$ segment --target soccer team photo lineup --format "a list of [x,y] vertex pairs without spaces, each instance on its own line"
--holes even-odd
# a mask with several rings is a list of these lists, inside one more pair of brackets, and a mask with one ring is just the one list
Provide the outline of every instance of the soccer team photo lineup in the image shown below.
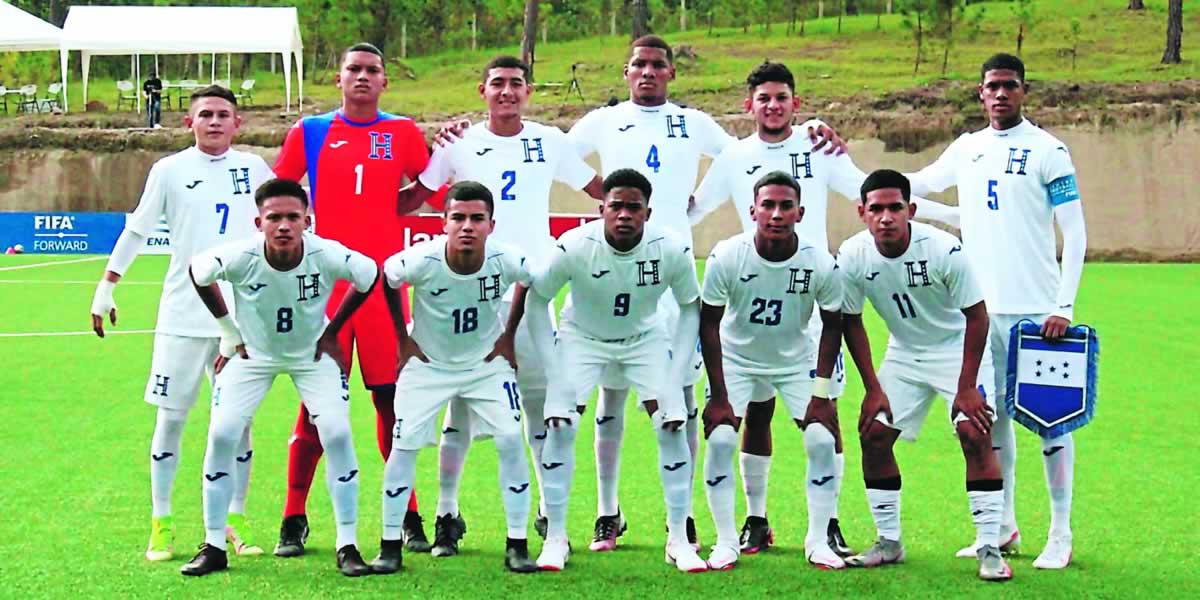
[[[788,56],[768,58],[744,75],[742,105],[728,107],[754,123],[741,140],[707,113],[672,97],[678,47],[651,33],[623,44],[626,96],[587,111],[566,130],[525,117],[538,92],[528,63],[500,52],[476,68],[480,120],[449,119],[429,134],[412,118],[380,109],[394,63],[370,42],[352,44],[336,56],[337,109],[296,117],[273,161],[236,146],[246,112],[243,95],[226,85],[199,86],[179,100],[193,143],[154,162],[108,256],[72,267],[87,275],[91,332],[70,339],[89,345],[94,367],[128,362],[144,387],[139,469],[120,475],[140,486],[119,499],[146,546],[83,540],[183,577],[255,578],[253,563],[309,564],[303,576],[390,577],[401,590],[407,578],[458,560],[477,578],[565,578],[630,553],[669,590],[676,578],[753,576],[756,561],[781,560],[836,590],[838,577],[890,578],[904,573],[908,549],[943,585],[926,593],[969,593],[988,582],[1070,576],[1109,542],[1072,534],[1072,505],[1121,501],[1074,494],[1076,467],[1093,460],[1086,435],[1100,400],[1100,337],[1087,302],[1085,203],[1101,193],[1076,175],[1075,152],[1022,108],[1040,89],[1026,78],[1040,67],[999,49],[973,68],[976,124],[921,167],[856,162],[837,122],[803,106]],[[928,509],[924,466],[911,458],[925,443],[959,493]],[[159,237],[170,250],[160,288],[155,283],[124,276]],[[692,228],[721,210],[737,232],[699,253]],[[567,215],[551,211],[552,186],[586,199],[593,210]],[[257,434],[264,418],[280,421],[278,388],[288,388],[287,439]],[[834,210],[857,214],[859,231],[843,240],[828,233]],[[57,263],[3,257],[15,277]],[[111,350],[140,332],[150,353]],[[286,469],[253,468],[268,453],[286,456]],[[79,402],[130,403],[94,388]],[[249,492],[287,489],[281,506]],[[459,505],[479,496],[491,510],[467,513]],[[842,495],[843,483],[862,478],[864,494]],[[150,331],[126,325],[139,314],[155,321]],[[17,354],[32,337],[0,340]],[[6,483],[21,485],[17,465],[8,462]],[[1017,488],[1037,489],[1037,506],[1017,495]],[[374,435],[378,459],[356,443]],[[68,307],[79,330],[85,301]],[[953,188],[956,205],[928,198]],[[28,378],[47,377],[56,366],[42,363]],[[77,469],[108,471],[83,455]],[[487,468],[486,490],[470,471]],[[627,543],[651,530],[655,543]],[[207,433],[183,444],[188,427]],[[374,418],[351,410],[369,401]],[[16,279],[0,289],[17,300]],[[1114,334],[1104,351],[1124,343]]]

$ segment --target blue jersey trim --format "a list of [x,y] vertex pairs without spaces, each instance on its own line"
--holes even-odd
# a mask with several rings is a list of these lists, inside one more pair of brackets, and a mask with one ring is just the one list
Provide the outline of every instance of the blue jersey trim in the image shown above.
[[1059,178],[1049,183],[1046,187],[1050,203],[1054,207],[1070,202],[1079,200],[1080,196],[1078,191],[1076,179],[1074,175],[1068,175]]
[[376,118],[370,121],[355,121],[348,118],[339,109],[336,113],[345,123],[353,127],[369,127],[382,121],[402,119],[406,117],[400,117],[378,110]]
[[310,206],[315,210],[317,199],[317,181],[319,158],[329,131],[337,115],[336,111],[305,118],[300,122],[303,129],[306,166],[310,187]]

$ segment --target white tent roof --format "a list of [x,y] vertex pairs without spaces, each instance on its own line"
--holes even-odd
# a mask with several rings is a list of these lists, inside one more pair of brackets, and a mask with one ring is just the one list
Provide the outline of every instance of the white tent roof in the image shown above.
[[62,30],[55,26],[4,1],[0,0],[0,51],[22,51],[55,50],[59,48]]
[[85,50],[94,55],[109,54],[167,54],[297,52],[302,48],[297,12],[295,7],[227,7],[113,6],[71,6],[63,31],[63,48],[70,50]]

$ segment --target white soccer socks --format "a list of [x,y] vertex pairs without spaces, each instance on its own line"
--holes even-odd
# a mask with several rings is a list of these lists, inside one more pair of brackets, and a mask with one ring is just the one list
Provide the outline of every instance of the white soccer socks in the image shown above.
[[1042,448],[1045,476],[1050,498],[1051,512],[1050,536],[1071,536],[1070,516],[1071,512],[1075,448],[1073,439],[1070,433],[1050,440],[1042,439]]
[[845,464],[845,457],[844,453],[838,452],[834,456],[834,477],[833,484],[834,500],[831,517],[836,520],[839,516],[838,508],[844,476]]
[[249,421],[239,416],[228,416],[215,418],[210,424],[207,447],[204,464],[203,503],[205,530],[205,542],[211,546],[222,550],[226,549],[226,529],[230,502],[233,495],[236,457],[235,450]]
[[394,444],[385,466],[382,499],[383,531],[382,540],[399,541],[403,539],[403,524],[414,483],[418,451],[398,449]]
[[251,435],[251,427],[248,425],[243,432],[235,458],[235,472],[234,491],[230,506],[230,512],[244,515],[249,483],[252,467],[253,453]]
[[748,516],[767,518],[767,491],[771,459],[771,455],[763,456],[755,455],[742,452],[740,456],[740,464]]
[[991,480],[979,482],[967,482],[969,504],[976,531],[976,546],[990,546],[1000,548],[1000,530],[1003,511],[1003,491],[996,489],[979,489],[985,487],[996,487],[987,485],[1001,482]]
[[654,420],[655,424],[660,464],[660,474],[667,514],[668,536],[668,544],[683,544],[689,547],[686,532],[686,519],[691,509],[690,485],[689,480],[692,474],[686,437],[686,432],[682,429],[675,431],[668,431],[661,426],[661,422]]
[[436,515],[448,514],[459,515],[458,493],[465,461],[472,442],[471,418],[470,411],[463,405],[461,400],[452,400],[447,410],[439,446],[439,494]]
[[628,389],[612,390],[601,388],[595,419],[596,424],[594,446],[597,477],[597,516],[606,516],[617,515],[619,508],[619,481],[621,448],[625,426],[625,417]]
[[171,516],[171,494],[178,466],[182,437],[189,410],[180,410],[163,407],[158,407],[156,421],[150,449],[150,473],[152,497],[152,517],[157,518]]
[[1016,461],[1017,457],[1015,434],[1011,418],[1005,410],[998,410],[992,429],[992,449],[996,452],[999,460],[1003,482],[1004,506],[1002,518],[1002,529],[1015,531],[1017,527],[1016,523],[1014,498]]
[[575,466],[575,441],[577,430],[576,418],[571,424],[548,428],[546,443],[544,447],[541,467],[543,471],[543,483],[548,524],[547,543],[551,540],[567,540],[566,524],[568,502]]
[[526,539],[530,508],[530,496],[529,465],[526,457],[524,440],[520,434],[495,436],[495,444],[499,457],[499,479],[507,526],[507,538],[512,539]]
[[356,530],[357,524],[357,504],[359,488],[359,469],[353,446],[348,415],[327,413],[317,424],[319,438],[327,456],[326,473],[327,484],[332,503],[336,527],[336,548],[357,544]]
[[544,416],[544,407],[546,396],[546,389],[533,388],[528,390],[521,389],[523,400],[522,405],[525,416],[524,424],[526,440],[531,451],[534,464],[534,471],[539,491],[539,512],[544,515],[545,509],[543,486],[543,479],[541,465],[542,456],[547,434]]
[[836,498],[836,474],[835,439],[828,429],[820,423],[812,423],[803,432],[807,462],[806,487],[809,524],[806,539],[806,549],[819,545],[826,546],[828,524],[833,515]]
[[715,428],[709,436],[703,469],[707,500],[717,533],[716,546],[733,548],[737,552],[739,544],[735,520],[735,484],[733,470],[733,456],[738,443],[738,434],[730,425],[722,424]]
[[901,534],[900,508],[901,494],[901,477],[898,477],[865,482],[867,486],[866,493],[872,516],[877,528],[878,537],[899,542]]

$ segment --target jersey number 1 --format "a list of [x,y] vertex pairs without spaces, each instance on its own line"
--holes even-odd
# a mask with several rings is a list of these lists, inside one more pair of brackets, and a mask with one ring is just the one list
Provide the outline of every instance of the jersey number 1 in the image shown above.
[[362,192],[364,165],[360,163],[354,167],[354,171],[356,176],[355,189],[355,194],[361,196]]

